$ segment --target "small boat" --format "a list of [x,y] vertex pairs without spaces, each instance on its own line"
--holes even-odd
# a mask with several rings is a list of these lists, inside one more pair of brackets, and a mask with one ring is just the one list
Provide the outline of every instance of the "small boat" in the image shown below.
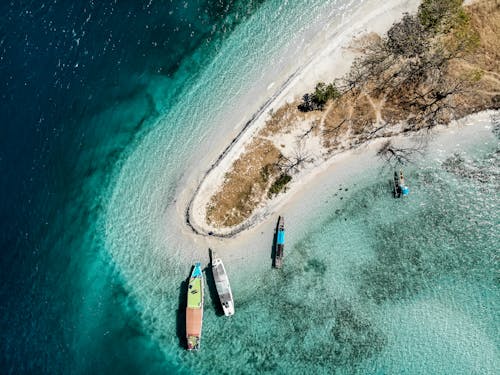
[[278,227],[276,239],[276,251],[275,255],[274,264],[275,268],[281,268],[283,260],[284,254],[285,233],[284,224],[284,217],[280,215],[278,222]]
[[405,184],[404,176],[402,170],[400,170],[399,183],[399,187],[400,193],[403,197],[408,195],[409,193],[409,189]]
[[187,348],[189,350],[198,350],[200,346],[201,335],[203,314],[203,304],[204,300],[203,293],[203,275],[200,263],[198,261],[195,265],[189,280],[188,291],[186,314],[186,326]]
[[409,193],[409,189],[405,184],[404,176],[402,170],[400,170],[399,174],[396,172],[394,172],[394,180],[393,193],[395,198],[400,198],[401,196],[406,197]]
[[222,261],[213,250],[211,250],[212,268],[213,275],[216,287],[218,294],[225,316],[230,316],[234,314],[234,304],[233,297],[228,278],[224,265]]
[[394,172],[393,187],[393,194],[395,198],[399,198],[401,195],[401,191],[399,185],[399,177],[397,172]]

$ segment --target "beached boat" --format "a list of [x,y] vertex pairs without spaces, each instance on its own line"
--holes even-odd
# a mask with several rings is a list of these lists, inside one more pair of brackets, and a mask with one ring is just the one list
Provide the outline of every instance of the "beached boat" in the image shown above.
[[212,269],[214,280],[220,301],[225,315],[230,316],[234,314],[234,304],[232,292],[230,286],[229,280],[227,275],[226,270],[222,261],[212,249],[211,251]]
[[284,227],[284,217],[280,215],[278,222],[278,226],[276,240],[276,250],[274,262],[274,266],[277,268],[281,268],[283,260],[284,254],[285,230]]
[[186,314],[186,326],[187,348],[189,350],[198,350],[200,346],[201,335],[203,314],[203,303],[204,299],[203,294],[203,276],[200,263],[198,262],[194,267],[189,281]]

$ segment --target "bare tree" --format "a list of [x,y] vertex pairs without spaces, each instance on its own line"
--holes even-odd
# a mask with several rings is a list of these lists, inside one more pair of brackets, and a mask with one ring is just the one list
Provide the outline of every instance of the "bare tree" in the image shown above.
[[285,174],[292,174],[296,173],[301,169],[307,164],[312,162],[314,159],[305,149],[302,141],[298,141],[295,148],[290,156],[286,156],[281,154],[277,164],[278,169]]
[[391,166],[404,165],[408,164],[412,162],[415,156],[424,154],[424,146],[420,145],[416,147],[400,147],[393,144],[391,140],[386,140],[378,151],[377,154],[379,157]]
[[394,113],[399,112],[393,119],[389,118],[382,127],[390,126],[401,121],[406,122],[404,131],[412,131],[447,123],[452,119],[458,117],[460,109],[455,106],[455,98],[471,85],[469,81],[452,77],[449,71],[449,62],[460,57],[476,44],[476,35],[470,29],[466,18],[460,17],[453,25],[461,31],[455,35],[453,27],[445,30],[450,34],[447,38],[435,37],[435,30],[422,22],[423,18],[431,23],[429,16],[435,16],[439,19],[444,13],[451,19],[460,12],[460,1],[454,0],[449,3],[445,0],[425,0],[418,15],[405,14],[401,20],[392,26],[385,37],[376,40],[366,48],[364,55],[355,60],[349,73],[344,77],[342,88],[345,92],[349,91],[357,97],[364,92],[374,98],[381,98]]
[[391,53],[395,55],[410,58],[422,55],[429,47],[429,40],[428,35],[424,28],[416,16],[412,16],[405,12],[401,21],[393,24],[387,33],[386,46]]

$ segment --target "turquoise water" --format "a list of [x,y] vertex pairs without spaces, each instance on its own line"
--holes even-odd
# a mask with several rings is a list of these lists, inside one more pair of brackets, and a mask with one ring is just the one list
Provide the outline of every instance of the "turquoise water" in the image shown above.
[[2,373],[153,373],[176,372],[176,368],[164,356],[160,347],[145,331],[140,313],[142,308],[130,294],[122,273],[106,249],[104,227],[106,206],[121,166],[140,141],[179,100],[206,64],[216,55],[227,36],[259,8],[262,1],[218,1],[120,2],[112,1],[84,2],[72,1],[58,2],[41,0],[28,2],[0,2],[0,26],[2,99],[0,103],[2,118],[0,144],[1,214],[2,222],[0,267],[1,271],[0,368]]
[[[162,32],[163,15],[170,9],[157,8],[152,23],[148,5],[142,7],[144,22],[134,30],[140,43],[115,32],[96,45],[109,45],[93,57],[101,63],[91,68],[106,75],[84,88],[57,94],[72,98],[68,104],[57,96],[53,119],[44,118],[51,126],[36,128],[44,135],[32,141],[38,158],[17,170],[36,170],[45,177],[24,184],[37,187],[40,195],[20,194],[19,206],[1,211],[16,235],[1,242],[12,251],[2,258],[3,286],[1,367],[9,373],[275,373],[486,374],[499,372],[499,302],[497,252],[499,247],[498,166],[497,139],[463,151],[463,158],[419,164],[408,169],[407,176],[412,192],[408,200],[393,200],[388,192],[385,169],[354,179],[341,193],[332,185],[329,198],[314,212],[304,213],[303,223],[292,217],[287,234],[285,268],[271,273],[269,258],[243,266],[245,259],[233,263],[240,268],[227,267],[235,297],[236,315],[229,319],[217,315],[216,303],[207,292],[201,352],[188,354],[183,347],[183,284],[193,263],[206,253],[206,242],[190,236],[177,201],[187,185],[209,166],[196,163],[207,155],[215,158],[228,138],[263,104],[265,93],[271,95],[306,59],[295,52],[311,42],[327,21],[338,25],[360,6],[360,1],[318,1],[297,2],[270,1],[246,3],[194,4],[176,3],[172,10],[178,18]],[[79,73],[87,46],[82,39],[78,52],[68,55],[71,61],[61,63],[77,71],[74,82],[89,81]],[[159,53],[154,45],[161,35],[186,49],[171,48]],[[102,24],[115,7],[111,3],[91,13]],[[126,54],[136,44],[142,58]],[[11,213],[16,212],[25,222],[15,225]],[[96,58],[113,52],[107,63]],[[155,23],[154,33],[141,34]],[[261,239],[261,247],[270,246],[269,239]],[[63,79],[57,74],[54,79],[64,88]],[[186,30],[175,40],[176,28]],[[73,52],[76,41],[67,43]],[[127,16],[127,8],[117,13]]]
[[[268,2],[226,40],[218,57],[206,67],[186,95],[137,146],[120,168],[105,215],[106,248],[125,280],[127,290],[138,304],[143,328],[173,365],[188,372],[217,373],[429,373],[495,373],[499,366],[496,314],[498,294],[493,277],[496,265],[490,261],[498,246],[498,211],[495,180],[480,188],[488,190],[479,195],[473,181],[460,179],[453,174],[444,174],[439,163],[428,169],[416,169],[411,179],[414,193],[408,201],[394,201],[387,192],[387,182],[378,175],[370,180],[355,181],[341,201],[332,199],[332,206],[324,206],[315,219],[295,229],[302,237],[290,236],[284,272],[271,272],[268,268],[249,265],[248,272],[230,273],[236,304],[236,315],[228,320],[217,315],[213,300],[207,297],[201,351],[193,355],[183,349],[183,282],[193,263],[206,251],[204,242],[186,240],[183,213],[174,201],[191,175],[181,166],[190,165],[202,172],[204,167],[196,164],[201,154],[219,152],[210,148],[227,129],[225,122],[235,118],[232,110],[249,99],[248,93],[269,80],[260,67],[271,59],[284,69],[288,66],[277,55],[287,48],[287,39],[282,37],[320,17],[328,7],[324,4],[311,5],[312,11],[304,14],[302,7]],[[463,222],[466,214],[487,224],[473,227]],[[470,292],[457,296],[456,283],[464,283]],[[471,293],[477,289],[488,291],[479,303]],[[467,332],[459,332],[465,321],[469,324]],[[485,218],[485,205],[491,217]],[[486,306],[477,312],[478,303]]]
[[[145,223],[138,225],[150,242],[139,245],[123,259],[130,273],[130,288],[142,305],[143,324],[171,361],[188,372],[217,373],[289,373],[472,374],[496,374],[499,368],[499,302],[497,253],[499,244],[498,175],[499,141],[492,136],[464,147],[460,155],[443,154],[440,160],[422,160],[405,170],[412,192],[407,199],[392,199],[387,168],[381,167],[341,187],[332,186],[328,198],[319,211],[308,212],[299,227],[288,227],[289,232],[284,269],[271,271],[269,260],[240,269],[229,269],[236,305],[236,314],[229,319],[220,316],[210,295],[206,298],[202,350],[194,355],[182,349],[182,326],[178,332],[179,317],[183,308],[181,283],[185,278],[201,243],[176,241],[172,228],[157,229],[168,238],[165,245]],[[126,232],[121,232],[125,238],[119,245],[125,246],[130,237]],[[297,224],[296,217],[286,221]]]

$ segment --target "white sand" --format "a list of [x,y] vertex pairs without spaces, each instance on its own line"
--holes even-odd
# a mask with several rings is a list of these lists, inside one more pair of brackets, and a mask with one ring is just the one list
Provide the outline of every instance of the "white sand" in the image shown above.
[[[302,199],[300,192],[315,189],[313,179],[329,170],[333,179],[337,184],[351,175],[346,171],[353,169],[352,160],[357,159],[355,170],[360,173],[359,165],[371,165],[375,156],[375,149],[380,142],[376,141],[359,149],[341,154],[325,160],[322,156],[323,150],[320,146],[318,137],[310,136],[302,146],[315,160],[306,168],[294,175],[287,192],[270,201],[265,202],[257,208],[248,220],[233,228],[219,229],[208,225],[205,220],[207,204],[216,191],[220,189],[225,174],[231,167],[233,163],[242,153],[249,142],[265,124],[270,110],[274,110],[312,90],[317,81],[330,81],[346,73],[355,55],[348,47],[354,38],[370,32],[384,33],[405,12],[414,12],[420,2],[416,0],[400,1],[391,0],[380,6],[373,4],[363,7],[340,27],[322,33],[316,54],[293,78],[268,106],[237,139],[227,150],[225,154],[202,180],[190,202],[182,198],[181,203],[189,206],[189,222],[195,231],[204,235],[212,233],[218,236],[229,236],[239,233],[240,245],[244,234],[240,232],[244,229],[255,227],[271,216],[275,216],[278,211],[282,212],[286,206],[293,206],[295,199]],[[297,134],[292,133],[276,139],[276,145],[285,154],[296,147]],[[210,161],[202,160],[207,163],[207,169]],[[265,232],[269,231],[268,225]],[[232,142],[228,139],[227,144]]]
[[[264,125],[269,116],[269,111],[274,110],[312,90],[317,81],[330,81],[345,74],[348,70],[355,55],[347,48],[354,38],[369,32],[384,33],[393,23],[401,17],[402,13],[415,11],[419,2],[415,0],[399,1],[387,1],[382,7],[373,3],[361,8],[348,20],[344,20],[343,24],[330,31],[326,30],[319,35],[317,45],[317,50],[306,66],[302,67],[281,92],[268,106],[239,137],[237,141],[228,149],[226,154],[202,181],[190,204],[189,221],[197,232],[205,234],[212,232],[218,235],[229,234],[242,228],[251,226],[271,214],[289,194],[281,194],[279,198],[256,209],[251,217],[239,226],[229,229],[219,229],[206,224],[206,208],[210,199],[220,187],[225,174],[231,167],[233,163],[245,151],[245,146]],[[323,151],[318,138],[309,136],[302,148],[314,157],[316,167],[322,163],[318,162]],[[296,133],[280,138],[278,146],[285,155],[290,150],[296,149]],[[294,182],[290,183],[290,188],[294,188],[298,180],[302,180],[304,176],[294,176]],[[315,168],[309,168],[300,174],[308,175]],[[284,150],[279,146],[285,145]]]
[[[273,235],[278,215],[284,215],[286,219],[287,241],[289,245],[297,242],[311,226],[306,223],[317,219],[319,213],[324,214],[324,205],[340,187],[349,189],[369,171],[381,168],[385,163],[375,155],[383,140],[378,139],[357,149],[351,150],[335,156],[327,163],[315,168],[288,191],[279,201],[269,208],[270,215],[256,223],[250,228],[231,238],[219,238],[212,236],[196,235],[182,223],[180,212],[176,223],[181,232],[192,260],[202,260],[208,262],[207,248],[214,248],[223,258],[225,263],[236,269],[246,269],[250,275],[255,270],[267,269],[271,264],[271,252]],[[450,126],[436,128],[432,133],[393,136],[394,144],[405,147],[420,143],[424,134],[428,142],[425,160],[441,162],[452,154],[494,139],[491,122],[493,111],[485,111],[454,122]]]

